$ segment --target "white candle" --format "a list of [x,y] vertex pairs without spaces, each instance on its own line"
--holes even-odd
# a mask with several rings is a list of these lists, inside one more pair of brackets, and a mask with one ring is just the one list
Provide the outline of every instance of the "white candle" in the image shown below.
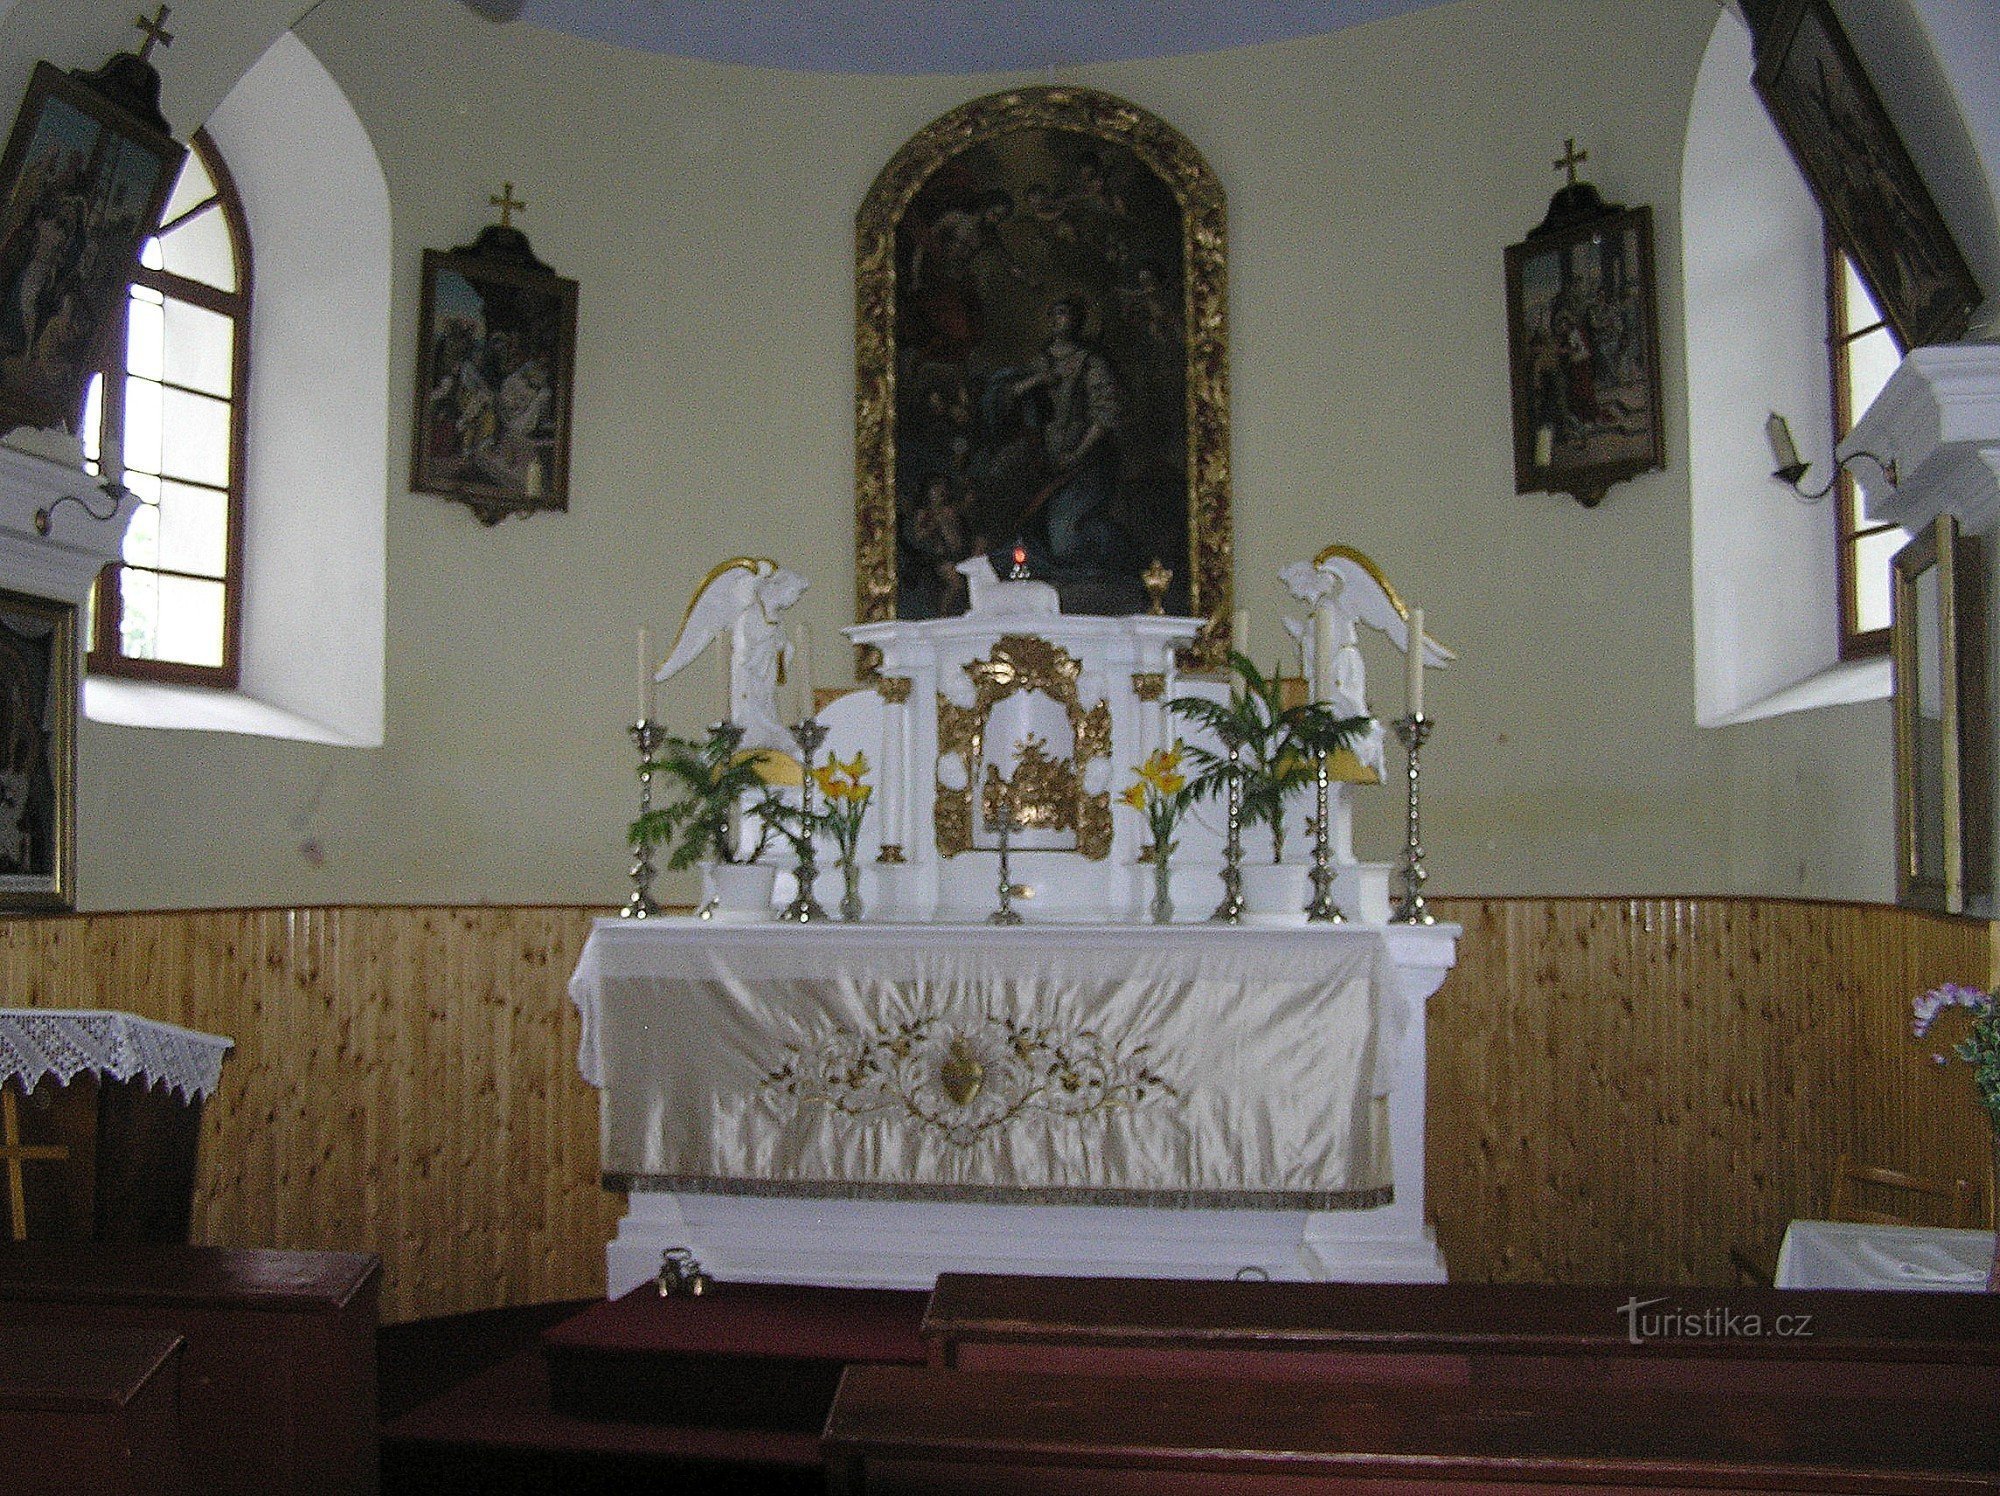
[[721,720],[725,722],[733,721],[732,634],[731,630],[719,630],[715,637],[715,656],[722,704]]
[[1314,700],[1324,703],[1332,700],[1336,678],[1335,665],[1338,648],[1336,637],[1334,610],[1324,601],[1315,608],[1313,619],[1313,646],[1314,664],[1312,684]]
[[810,625],[802,622],[798,626],[795,642],[794,666],[798,677],[801,702],[801,720],[817,716],[813,680],[812,643]]
[[642,626],[637,631],[637,664],[638,722],[647,722],[651,720],[653,691],[650,637],[650,631]]
[[1409,637],[1406,655],[1406,712],[1412,716],[1423,716],[1424,613],[1421,608],[1409,610]]

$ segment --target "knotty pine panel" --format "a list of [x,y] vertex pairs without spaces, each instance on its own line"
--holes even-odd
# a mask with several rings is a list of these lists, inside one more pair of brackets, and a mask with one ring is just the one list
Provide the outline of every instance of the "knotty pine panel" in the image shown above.
[[1962,1062],[1940,1068],[1909,1032],[1910,999],[1941,980],[1987,982],[1993,933],[1988,925],[1881,906],[1725,898],[1435,900],[1440,916],[1464,924],[1457,967],[1429,1004],[1427,1196],[1454,1279],[1724,1284],[1732,1244],[1771,1264],[1788,1219],[1825,1213],[1838,1154],[1935,1176],[1989,1178],[1992,1140]]
[[587,934],[592,911],[562,908],[342,908],[68,916],[0,922],[0,1001],[9,1005],[118,1008],[235,1038],[219,1090],[206,1107],[193,1237],[207,1243],[374,1251],[384,1259],[383,1316],[390,1321],[602,1293],[604,1248],[624,1203],[598,1186],[596,1099],[574,1068],[579,1026],[565,986]]
[[[1464,923],[1458,967],[1429,1005],[1429,1199],[1455,1278],[1533,1281],[1726,1282],[1732,1242],[1770,1260],[1786,1219],[1824,1210],[1834,1155],[1983,1179],[1989,1145],[1964,1065],[1939,1068],[1908,1034],[1909,998],[1939,980],[1988,981],[1989,927],[1877,906],[1727,899],[1438,899],[1440,916]],[[390,1321],[601,1293],[604,1248],[624,1203],[598,1186],[596,1098],[575,1073],[578,1021],[565,990],[592,913],[567,907],[340,908],[79,915],[0,922],[0,1001],[10,1005],[119,1008],[236,1038],[206,1117],[194,1233],[202,1242],[376,1251],[385,1260],[384,1315]]]

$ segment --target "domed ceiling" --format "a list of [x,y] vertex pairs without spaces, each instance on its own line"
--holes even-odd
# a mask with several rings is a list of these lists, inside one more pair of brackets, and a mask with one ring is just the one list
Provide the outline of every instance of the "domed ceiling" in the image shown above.
[[1442,0],[1081,0],[696,0],[462,0],[492,20],[539,26],[622,46],[733,63],[822,72],[912,74],[1032,70],[1061,65],[1184,55],[1329,32],[1421,8]]

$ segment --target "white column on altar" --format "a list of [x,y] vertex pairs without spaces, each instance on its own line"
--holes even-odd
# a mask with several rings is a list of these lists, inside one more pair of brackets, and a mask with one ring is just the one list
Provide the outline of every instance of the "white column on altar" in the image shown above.
[[[877,781],[880,798],[880,839],[884,849],[895,847],[902,856],[909,819],[908,765],[910,760],[908,700],[912,684],[910,678],[885,675],[878,678],[876,688],[883,700],[880,768]],[[897,859],[885,856],[882,860],[892,862]]]

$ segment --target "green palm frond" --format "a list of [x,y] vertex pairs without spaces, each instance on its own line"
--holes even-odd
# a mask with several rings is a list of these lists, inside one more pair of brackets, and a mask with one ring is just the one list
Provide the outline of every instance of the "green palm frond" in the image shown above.
[[1315,779],[1317,755],[1350,746],[1373,724],[1369,716],[1337,718],[1326,704],[1310,702],[1287,708],[1282,705],[1282,676],[1276,669],[1267,677],[1248,656],[1231,651],[1228,665],[1242,687],[1222,702],[1199,697],[1177,697],[1169,702],[1169,710],[1213,735],[1226,746],[1222,753],[1195,743],[1186,748],[1191,771],[1191,799],[1206,800],[1225,792],[1233,769],[1225,748],[1233,741],[1237,746],[1236,774],[1240,782],[1244,816],[1270,828],[1276,860],[1282,860],[1284,845],[1284,802],[1290,793]]

